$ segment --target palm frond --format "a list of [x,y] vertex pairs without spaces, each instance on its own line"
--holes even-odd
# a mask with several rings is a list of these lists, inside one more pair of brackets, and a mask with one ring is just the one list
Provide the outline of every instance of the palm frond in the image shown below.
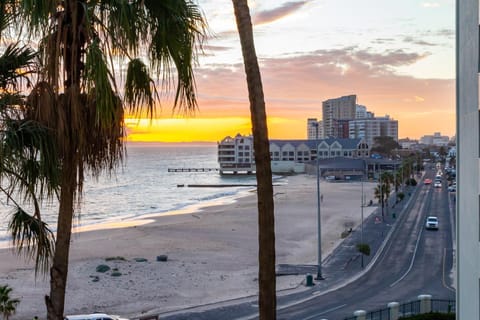
[[205,36],[206,25],[197,6],[190,1],[183,1],[167,0],[163,1],[147,0],[143,1],[147,15],[149,31],[151,38],[151,43],[149,49],[149,56],[152,67],[158,73],[163,75],[164,82],[169,88],[168,76],[172,74],[171,65],[175,66],[177,73],[177,78],[174,107],[184,111],[194,111],[197,106],[195,92],[196,89],[192,63],[195,63],[197,58],[197,49],[201,47]]
[[20,301],[19,299],[13,298],[10,297],[10,293],[12,292],[12,288],[7,285],[2,285],[4,286],[0,286],[0,314],[2,314],[4,319],[8,320],[10,316],[16,313],[16,308]]
[[10,178],[11,188],[16,188],[19,193],[24,195],[25,201],[33,198],[38,193],[41,201],[43,195],[50,198],[56,195],[59,185],[59,176],[60,166],[54,138],[50,130],[36,122],[31,120],[15,120],[11,119],[4,122],[5,128],[2,141],[0,145],[0,157],[2,160],[0,167],[0,176],[6,175]]
[[114,80],[106,62],[105,56],[99,45],[99,41],[95,40],[88,48],[85,65],[85,79],[87,91],[95,90],[98,94],[96,96],[96,120],[100,122],[103,125],[110,121],[116,107],[116,96],[112,84]]
[[43,32],[48,29],[49,19],[56,18],[57,6],[62,2],[54,0],[23,0],[19,1],[13,1],[12,9],[18,11],[22,18],[22,21],[26,22],[29,30],[32,30],[32,33],[37,36]]
[[12,236],[12,241],[18,254],[23,254],[28,257],[35,260],[35,272],[39,271],[42,273],[46,273],[49,268],[54,250],[55,242],[53,233],[49,228],[47,224],[38,218],[30,215],[21,208],[17,207],[9,223],[8,228]]
[[142,39],[146,39],[148,34],[148,28],[146,28],[145,12],[143,11],[139,1],[125,1],[112,0],[99,2],[99,14],[96,16],[98,24],[106,30],[106,36],[110,36],[113,50],[123,55],[129,52],[136,56],[138,53],[140,43]]
[[142,107],[147,106],[147,112],[152,118],[154,115],[154,97],[158,96],[155,87],[154,82],[151,78],[148,72],[147,67],[140,59],[131,60],[128,65],[127,74],[125,84],[125,100],[130,106],[130,111],[137,114],[139,113],[139,108]]
[[1,57],[0,58],[0,88],[6,88],[11,87],[15,89],[17,87],[19,80],[24,80],[30,83],[30,79],[26,76],[32,72],[35,65],[34,59],[37,54],[30,48],[25,46],[19,47],[17,43],[8,45]]

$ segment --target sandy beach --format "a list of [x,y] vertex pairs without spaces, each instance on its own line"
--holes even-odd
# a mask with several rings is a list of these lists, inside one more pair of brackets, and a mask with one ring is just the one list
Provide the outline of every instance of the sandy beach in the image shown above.
[[[258,234],[256,196],[254,192],[247,192],[241,198],[219,205],[214,203],[199,209],[193,208],[165,216],[150,216],[143,219],[96,227],[102,229],[86,230],[73,234],[72,241],[65,311],[66,315],[99,311],[128,317],[180,309],[186,307],[231,299],[255,294],[258,290],[257,274],[258,270]],[[288,184],[275,186],[276,251],[277,263],[304,264],[315,264],[317,257],[317,213],[316,176],[298,175],[287,177]],[[322,181],[321,188],[323,199],[321,206],[322,224],[322,251],[325,258],[340,242],[342,232],[350,228],[355,228],[360,222],[361,183],[357,182],[351,183],[330,183]],[[46,311],[43,296],[49,292],[49,279],[40,276],[35,280],[33,267],[7,249],[0,251],[0,284],[7,284],[13,288],[12,296],[20,299],[16,314],[11,319],[29,319],[36,315],[45,320]],[[297,288],[305,276],[284,276],[277,278],[277,289]],[[96,271],[96,267],[102,264],[118,269],[122,276],[112,276],[112,270],[102,273]],[[374,183],[364,183],[365,201],[373,200]],[[376,207],[366,207],[363,216],[368,216]],[[168,255],[167,261],[156,261],[159,255]],[[124,259],[105,261],[110,257],[120,257]],[[135,258],[148,259],[142,262]]]

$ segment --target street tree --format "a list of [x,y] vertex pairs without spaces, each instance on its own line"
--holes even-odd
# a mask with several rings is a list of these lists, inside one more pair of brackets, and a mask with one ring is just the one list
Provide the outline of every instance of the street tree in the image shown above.
[[388,208],[388,201],[389,195],[391,191],[391,186],[393,182],[393,175],[389,172],[384,172],[380,175],[379,180],[379,184],[375,187],[374,192],[374,196],[377,200],[378,198],[379,203],[381,206],[381,210],[382,220],[384,219],[385,213],[385,205],[386,203]]
[[253,132],[257,185],[259,248],[259,315],[261,320],[271,320],[276,319],[276,289],[275,266],[275,241],[273,189],[268,134],[264,96],[261,75],[255,50],[251,18],[247,0],[232,0],[241,44],[247,83],[250,105],[250,110]]
[[[205,36],[206,23],[198,7],[190,0],[120,0],[116,1],[104,0],[89,1],[85,0],[3,0],[3,11],[15,14],[15,19],[10,21],[11,31],[23,32],[22,37],[39,41],[39,60],[42,68],[24,106],[25,118],[47,130],[53,142],[49,147],[55,154],[56,162],[42,162],[44,169],[57,179],[57,190],[59,205],[57,228],[54,247],[44,239],[48,232],[39,215],[23,212],[11,228],[18,250],[32,254],[50,265],[50,293],[45,298],[48,320],[63,320],[67,279],[72,222],[81,198],[85,176],[89,174],[97,178],[103,172],[111,173],[120,165],[125,155],[125,142],[124,117],[126,112],[138,116],[145,113],[152,118],[159,100],[161,91],[171,98],[174,109],[185,112],[193,111],[197,107],[193,71],[193,65]],[[38,222],[35,228],[31,228],[32,217]],[[40,188],[33,190],[41,193],[47,190]],[[39,152],[34,145],[34,151]]]

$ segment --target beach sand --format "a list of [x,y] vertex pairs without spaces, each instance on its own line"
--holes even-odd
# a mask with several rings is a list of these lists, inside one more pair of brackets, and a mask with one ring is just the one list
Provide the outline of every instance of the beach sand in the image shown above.
[[[162,312],[252,295],[258,293],[258,234],[256,194],[247,191],[245,196],[221,205],[213,204],[196,210],[192,209],[165,216],[150,216],[145,219],[101,226],[101,229],[73,233],[72,239],[65,310],[65,314],[89,313],[98,311],[130,317],[158,312]],[[317,200],[315,176],[297,175],[287,177],[288,184],[275,186],[276,259],[278,264],[317,264]],[[325,259],[341,241],[341,232],[355,227],[360,223],[361,184],[357,182],[347,183],[330,183],[322,181],[321,192],[323,199],[321,206],[322,228],[322,255]],[[16,313],[11,319],[29,319],[36,315],[45,320],[44,295],[49,293],[49,279],[40,275],[35,279],[32,265],[4,248],[0,253],[0,285],[7,284],[14,289],[10,295],[21,300]],[[277,276],[277,290],[300,287],[304,276]],[[104,264],[117,269],[122,275],[114,278],[111,270],[105,273],[96,272],[96,266]],[[373,200],[374,183],[364,183],[365,201]],[[366,207],[363,214],[366,218],[376,207]],[[159,255],[167,255],[169,259],[165,262],[156,260]],[[126,260],[105,260],[109,257],[121,257]],[[134,258],[146,258],[146,262],[137,262]]]

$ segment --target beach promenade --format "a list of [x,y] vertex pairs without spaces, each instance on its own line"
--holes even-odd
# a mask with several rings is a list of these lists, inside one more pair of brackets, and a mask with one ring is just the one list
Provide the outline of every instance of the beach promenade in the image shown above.
[[[128,221],[98,227],[102,229],[79,232],[73,234],[66,302],[66,314],[87,313],[99,311],[130,317],[135,317],[144,314],[163,313],[188,307],[254,295],[258,292],[257,274],[258,270],[258,235],[256,197],[251,191],[240,198],[220,205],[214,204],[198,209],[186,210],[165,216],[150,216],[140,220]],[[315,265],[317,260],[317,213],[316,180],[314,176],[299,175],[287,177],[288,183],[275,185],[276,252],[278,265]],[[322,254],[327,264],[330,258],[330,254],[341,242],[350,229],[355,230],[361,219],[361,182],[331,183],[321,181],[321,191],[323,200],[321,204],[322,226]],[[0,283],[13,287],[12,295],[21,299],[17,314],[10,319],[27,319],[37,315],[42,319],[45,315],[44,296],[49,291],[49,281],[41,276],[35,280],[32,267],[8,250],[0,250]],[[277,290],[302,289],[305,274],[277,277]],[[375,202],[373,195],[374,183],[364,183],[365,200]],[[101,263],[117,269],[121,276],[112,276],[112,270],[101,274],[95,269]],[[364,208],[364,218],[368,217],[377,207],[368,206]],[[159,255],[168,255],[167,261],[156,261]],[[359,263],[353,256],[351,265]],[[105,261],[113,257],[119,258]]]

